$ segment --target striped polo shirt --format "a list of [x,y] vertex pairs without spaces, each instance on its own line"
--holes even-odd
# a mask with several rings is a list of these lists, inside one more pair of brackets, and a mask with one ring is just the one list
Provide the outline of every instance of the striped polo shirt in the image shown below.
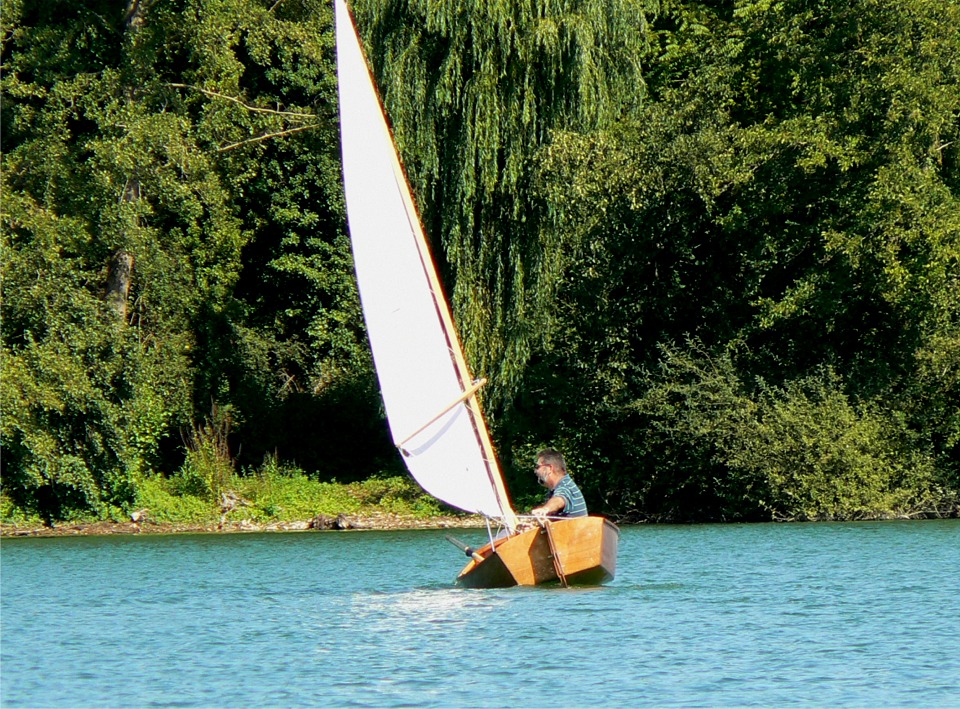
[[570,517],[580,517],[588,515],[586,504],[583,496],[579,488],[568,474],[563,477],[549,497],[558,496],[563,498],[565,502],[565,506],[563,510],[557,513],[557,516]]

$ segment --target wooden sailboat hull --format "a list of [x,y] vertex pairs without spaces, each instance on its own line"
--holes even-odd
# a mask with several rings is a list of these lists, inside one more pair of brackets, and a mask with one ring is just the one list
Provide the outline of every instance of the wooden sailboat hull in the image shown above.
[[463,586],[474,588],[508,587],[517,585],[531,586],[565,581],[567,585],[598,585],[611,580],[615,577],[619,530],[612,522],[596,515],[571,519],[548,522],[546,527],[539,527],[495,541],[476,551],[483,561],[471,560],[461,572],[456,581]]

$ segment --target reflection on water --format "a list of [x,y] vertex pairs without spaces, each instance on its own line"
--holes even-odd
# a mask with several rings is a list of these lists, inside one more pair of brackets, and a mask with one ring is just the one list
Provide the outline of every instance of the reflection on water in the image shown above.
[[958,706],[960,698],[960,522],[640,527],[623,529],[617,579],[604,588],[467,590],[452,584],[462,558],[437,531],[4,540],[2,554],[2,628],[0,702],[4,707],[180,706],[184,707],[399,706],[723,706],[796,704],[858,706]]

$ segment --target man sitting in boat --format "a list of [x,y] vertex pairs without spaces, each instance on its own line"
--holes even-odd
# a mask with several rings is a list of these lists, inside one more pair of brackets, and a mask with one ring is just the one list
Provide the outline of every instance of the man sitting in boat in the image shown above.
[[586,504],[581,491],[568,474],[564,458],[561,453],[552,448],[546,448],[538,454],[535,472],[541,484],[551,491],[545,502],[531,510],[531,514],[537,517],[580,517],[588,515]]

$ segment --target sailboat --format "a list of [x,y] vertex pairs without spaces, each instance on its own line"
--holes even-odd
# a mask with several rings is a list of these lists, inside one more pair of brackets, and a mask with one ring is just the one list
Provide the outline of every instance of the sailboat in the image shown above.
[[619,530],[610,521],[598,516],[526,522],[512,507],[477,396],[485,381],[471,376],[422,226],[356,26],[345,0],[334,0],[335,6],[343,177],[348,221],[361,304],[391,435],[411,475],[426,492],[454,507],[486,517],[489,543],[477,549],[461,546],[470,558],[457,580],[468,588],[547,584],[600,584],[614,578]]

